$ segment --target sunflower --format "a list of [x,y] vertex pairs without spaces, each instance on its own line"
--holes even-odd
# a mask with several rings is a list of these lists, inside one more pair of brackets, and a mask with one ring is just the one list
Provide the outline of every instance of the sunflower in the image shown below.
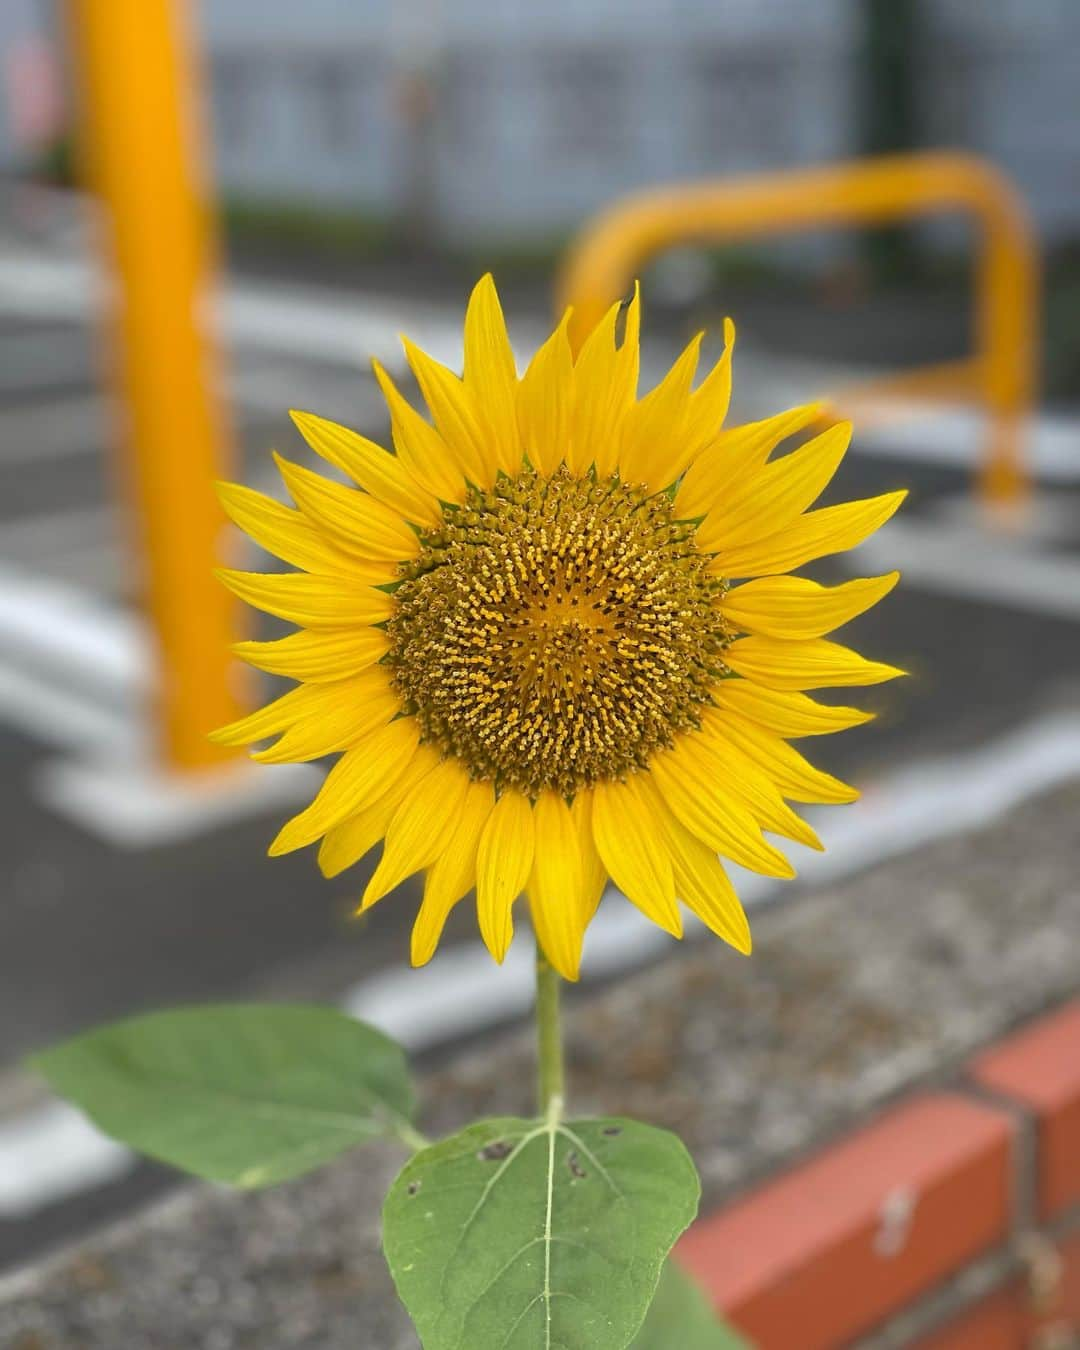
[[695,337],[655,389],[638,399],[640,300],[612,307],[574,357],[565,316],[519,378],[494,283],[488,275],[473,290],[465,320],[462,377],[405,341],[405,355],[432,419],[420,415],[377,362],[373,367],[389,411],[394,452],[307,412],[292,415],[309,447],[350,481],[348,486],[277,458],[293,507],[236,484],[221,487],[226,513],[259,544],[299,570],[272,574],[222,571],[223,581],[242,599],[299,627],[278,641],[238,643],[237,654],[261,670],[299,682],[279,699],[215,735],[229,746],[277,738],[253,757],[274,763],[340,755],[311,804],[286,824],[269,849],[276,856],[320,841],[318,862],[327,877],[344,872],[382,841],[382,852],[359,905],[365,910],[413,873],[425,871],[423,898],[411,937],[414,964],[432,957],[452,907],[475,889],[480,934],[499,962],[512,941],[512,905],[523,893],[543,953],[564,977],[577,978],[584,934],[608,881],[674,937],[682,934],[681,902],[738,951],[750,951],[749,925],[720,858],[780,879],[795,871],[768,835],[820,849],[816,834],[788,803],[853,801],[856,790],[810,764],[788,741],[865,723],[870,713],[813,701],[806,689],[880,683],[902,673],[823,637],[883,598],[898,574],[826,587],[788,573],[815,559],[856,546],[895,512],[904,492],[810,510],[845,455],[851,425],[832,425],[789,453],[772,455],[783,439],[821,422],[821,406],[798,407],[762,421],[722,430],[731,392],[732,325],[718,364],[693,388],[701,337]]

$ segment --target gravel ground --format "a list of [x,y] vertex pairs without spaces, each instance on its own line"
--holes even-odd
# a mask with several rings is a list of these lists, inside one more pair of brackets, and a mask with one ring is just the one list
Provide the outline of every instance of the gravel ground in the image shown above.
[[[667,961],[607,988],[580,991],[570,1007],[570,1070],[575,1110],[623,1112],[676,1128],[694,1152],[711,1206],[916,1082],[945,1080],[969,1050],[1080,988],[1075,954],[1080,947],[1080,784],[1028,804],[987,831],[945,842],[764,914],[756,922],[757,949],[749,962],[708,941],[674,949]],[[184,1191],[139,1216],[0,1284],[0,1346],[17,1350],[414,1350],[417,1344],[396,1304],[378,1248],[376,1212],[401,1155],[386,1147],[356,1153],[312,1178],[270,1192],[242,1197],[202,1187]],[[426,1126],[444,1132],[481,1113],[528,1111],[532,1072],[528,1038],[518,1030],[473,1047],[425,1076]]]

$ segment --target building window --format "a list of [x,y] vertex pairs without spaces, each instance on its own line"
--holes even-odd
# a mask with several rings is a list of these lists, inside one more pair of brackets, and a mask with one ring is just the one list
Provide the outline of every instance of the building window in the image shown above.
[[216,129],[221,144],[226,148],[243,147],[257,135],[255,101],[256,95],[257,63],[249,54],[221,53],[212,58],[211,73]]
[[783,52],[735,49],[701,57],[695,62],[701,112],[699,126],[702,152],[707,160],[731,168],[786,162],[790,149],[789,119],[792,107],[788,85],[794,66],[793,57]]
[[299,74],[316,143],[323,149],[337,151],[353,148],[360,143],[363,131],[358,95],[360,82],[356,61],[347,54],[326,54],[304,60],[299,66]]
[[541,56],[539,65],[544,106],[542,111],[550,154],[557,159],[607,160],[625,149],[626,111],[624,104],[627,69],[618,52],[568,49]]

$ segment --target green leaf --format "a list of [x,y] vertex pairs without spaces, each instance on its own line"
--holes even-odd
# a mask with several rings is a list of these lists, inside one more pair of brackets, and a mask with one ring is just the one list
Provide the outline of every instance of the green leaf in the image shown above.
[[57,1092],[83,1109],[99,1129],[145,1154],[206,1179],[248,1188],[273,1184],[313,1169],[344,1151],[375,1136],[408,1132],[414,1097],[402,1049],[379,1032],[330,1008],[270,1004],[197,1007],[152,1013],[95,1029],[36,1055],[31,1061]]
[[701,1289],[672,1258],[665,1264],[655,1296],[641,1330],[632,1343],[632,1350],[723,1350],[749,1350],[747,1343],[732,1330],[718,1321]]
[[425,1350],[586,1350],[625,1350],[643,1320],[669,1249],[696,1214],[700,1189],[693,1163],[681,1142],[672,1134],[628,1120],[612,1118],[566,1122],[542,1122],[508,1118],[483,1121],[415,1155],[395,1181],[384,1207],[384,1248],[400,1295],[416,1324]]

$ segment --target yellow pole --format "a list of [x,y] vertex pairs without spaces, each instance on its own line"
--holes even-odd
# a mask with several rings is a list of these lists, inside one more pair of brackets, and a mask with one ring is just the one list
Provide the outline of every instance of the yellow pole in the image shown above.
[[180,0],[67,0],[73,53],[82,93],[81,126],[87,170],[103,207],[102,240],[110,264],[112,364],[118,396],[123,474],[134,512],[145,596],[157,647],[156,717],[158,750],[167,767],[177,771],[205,769],[229,753],[207,742],[207,733],[238,715],[227,645],[236,637],[233,602],[211,576],[224,522],[211,489],[214,480],[228,474],[230,440],[218,398],[219,370],[213,345],[204,335],[215,255],[204,168],[194,44],[186,22],[191,7]]

